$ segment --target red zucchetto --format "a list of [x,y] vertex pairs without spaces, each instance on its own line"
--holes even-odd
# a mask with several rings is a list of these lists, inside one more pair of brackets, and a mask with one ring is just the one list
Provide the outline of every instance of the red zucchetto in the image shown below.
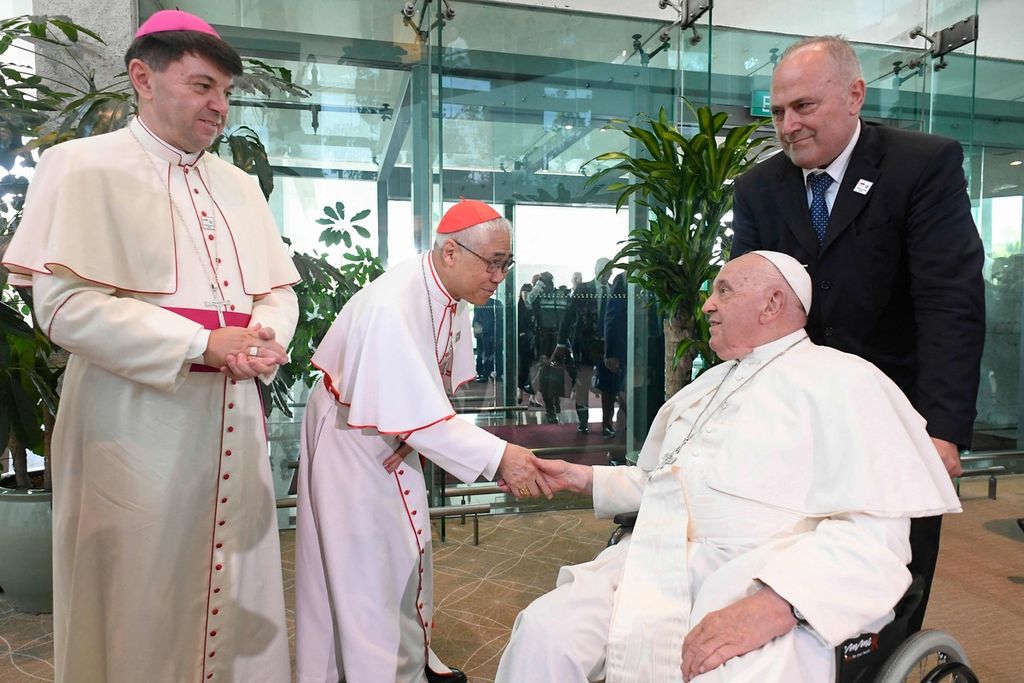
[[499,213],[485,203],[477,200],[460,199],[460,201],[446,212],[437,227],[437,234],[450,234],[501,217]]

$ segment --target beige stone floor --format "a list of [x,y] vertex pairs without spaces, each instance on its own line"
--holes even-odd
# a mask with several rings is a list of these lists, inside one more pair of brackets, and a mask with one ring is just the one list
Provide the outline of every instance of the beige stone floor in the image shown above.
[[[514,617],[527,603],[550,588],[560,565],[589,559],[603,546],[612,525],[594,519],[590,511],[560,511],[488,517],[480,522],[481,544],[472,545],[471,525],[448,524],[448,542],[436,544],[435,560],[437,608],[435,647],[446,661],[467,670],[473,683],[491,682]],[[982,683],[1024,683],[1024,539],[1014,520],[1024,514],[1024,477],[1007,477],[1000,480],[998,501],[986,499],[984,481],[968,481],[962,488],[965,513],[944,520],[942,550],[926,627],[939,627],[952,633],[964,646]],[[8,607],[0,593],[0,683],[23,683],[52,680],[52,618],[18,614]],[[289,628],[291,634],[294,599],[293,558],[293,532],[281,534]]]

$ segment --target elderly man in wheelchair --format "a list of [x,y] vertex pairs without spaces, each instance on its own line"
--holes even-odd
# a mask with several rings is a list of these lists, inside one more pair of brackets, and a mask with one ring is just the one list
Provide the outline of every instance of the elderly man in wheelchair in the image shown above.
[[708,371],[669,400],[656,417],[634,467],[592,467],[545,460],[542,471],[552,489],[592,494],[598,517],[639,510],[631,535],[586,564],[561,568],[555,590],[538,599],[519,615],[497,673],[496,683],[657,682],[822,682],[834,680],[841,668],[857,669],[858,652],[871,651],[912,580],[908,571],[910,518],[960,511],[956,494],[920,418],[897,387],[875,367],[852,355],[812,344],[804,331],[812,286],[804,269],[792,258],[775,252],[754,252],[725,264],[704,307],[711,329],[711,346],[725,362]]

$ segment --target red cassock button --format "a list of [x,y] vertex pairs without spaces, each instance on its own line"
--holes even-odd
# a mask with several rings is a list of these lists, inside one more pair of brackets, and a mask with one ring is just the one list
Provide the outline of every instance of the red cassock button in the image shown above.
[[232,455],[232,451],[230,449],[225,451],[225,455],[229,457]]
[[215,609],[211,610],[211,614],[216,615],[220,614],[219,613],[219,608],[213,608]]
[[197,194],[199,194],[199,190],[197,187],[195,190],[194,188],[194,193]]
[[234,430],[233,426],[228,426],[227,428],[227,432],[231,433],[231,432],[235,431]]
[[219,522],[218,520],[218,526],[224,526],[226,522],[224,520],[220,520]]
[[212,679],[214,674],[212,673],[208,673],[206,677],[208,679]]
[[213,234],[211,234],[209,235],[208,236],[208,240],[212,241],[216,238],[215,237]]
[[188,167],[184,167],[183,170],[184,173],[187,174],[189,173],[189,169]]
[[210,656],[211,658],[215,656],[215,651],[211,651],[209,654],[209,658]]
[[221,571],[223,567],[223,565],[221,564],[218,564],[214,566],[217,571]]
[[228,409],[233,409],[234,407],[234,403],[229,403],[228,405]]
[[228,480],[230,477],[230,475],[228,474],[224,474],[222,478],[225,480]]
[[[234,311],[235,309],[236,311],[236,306],[234,305],[230,305],[230,310]],[[232,383],[234,384],[234,380]]]
[[217,635],[217,631],[215,630],[212,631],[211,630],[209,635],[212,637],[216,637]]
[[223,543],[217,543],[215,546],[215,548],[219,549],[223,547]]
[[229,285],[229,281],[226,280],[222,282],[224,286],[228,286]]
[[419,535],[423,534],[422,533],[422,529],[417,529],[416,533]]
[[217,587],[213,589],[213,593],[217,594],[218,593],[222,590],[218,587]]
[[227,502],[228,500],[228,498],[226,497],[222,497],[220,501],[222,504]]
[[410,494],[410,490],[407,489],[403,491],[404,496],[405,495],[409,495]]
[[399,470],[398,473],[400,475],[404,475],[404,470]]
[[417,511],[416,510],[412,510],[411,513],[411,515],[415,516],[417,513]]

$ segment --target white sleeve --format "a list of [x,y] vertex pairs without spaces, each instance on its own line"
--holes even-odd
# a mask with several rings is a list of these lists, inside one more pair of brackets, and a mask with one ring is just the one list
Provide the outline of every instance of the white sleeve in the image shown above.
[[[257,299],[253,303],[253,307],[250,320],[250,327],[258,323],[263,327],[272,328],[275,333],[275,341],[287,350],[291,342],[298,318],[297,298],[291,286],[272,289],[270,293]],[[271,384],[276,374],[276,370],[268,376],[260,376],[260,380],[266,384]]]
[[453,417],[426,428],[412,432],[405,440],[411,447],[449,473],[465,483],[472,483],[482,476],[489,480],[494,480],[507,442],[488,432],[457,417]]
[[593,500],[595,515],[600,518],[613,518],[617,513],[638,511],[647,479],[647,472],[636,466],[593,466]]
[[911,557],[909,538],[909,518],[886,518],[856,513],[832,516],[820,522],[815,530],[772,557],[756,577],[773,589],[800,612],[813,630],[829,646],[834,647],[846,639],[866,631],[888,615],[912,581],[906,566]]
[[189,370],[189,352],[201,325],[160,307],[128,297],[118,297],[115,289],[80,279],[66,269],[53,265],[53,275],[39,275],[33,278],[34,309],[40,325],[52,341],[72,353],[124,378],[170,392],[175,390],[186,378]]

